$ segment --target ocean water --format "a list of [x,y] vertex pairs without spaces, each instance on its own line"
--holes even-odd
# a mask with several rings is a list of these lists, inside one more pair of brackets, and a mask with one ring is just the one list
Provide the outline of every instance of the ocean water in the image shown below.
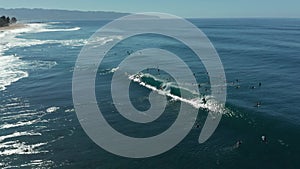
[[[164,169],[201,168],[276,168],[295,169],[300,167],[300,124],[300,84],[299,72],[300,60],[300,19],[191,19],[190,21],[202,30],[212,42],[219,54],[225,70],[227,81],[227,100],[225,109],[220,110],[224,114],[218,128],[209,140],[202,144],[198,143],[199,134],[208,112],[217,107],[198,104],[202,97],[209,98],[210,94],[209,78],[203,65],[196,61],[187,47],[166,37],[151,35],[143,35],[124,40],[111,52],[97,71],[96,88],[98,104],[110,124],[119,131],[135,137],[149,137],[160,133],[169,127],[175,120],[180,103],[185,102],[199,111],[197,122],[201,128],[194,127],[185,139],[171,150],[154,157],[142,159],[131,159],[117,156],[109,153],[96,145],[85,133],[80,125],[75,112],[72,99],[72,76],[77,57],[83,46],[88,43],[88,38],[98,29],[110,21],[75,21],[31,23],[25,28],[0,33],[0,168],[113,168],[160,168]],[[201,96],[194,95],[193,91],[187,90],[190,94],[191,98],[171,99],[181,96],[172,78],[163,71],[159,73],[153,69],[143,72],[141,77],[131,76],[130,95],[132,103],[138,110],[147,110],[150,106],[148,99],[148,95],[151,90],[163,90],[165,95],[173,95],[168,100],[166,111],[162,117],[148,125],[135,124],[127,121],[118,114],[112,102],[110,93],[110,84],[112,75],[118,70],[118,64],[131,52],[149,47],[155,47],[172,51],[178,55],[191,67],[200,86]],[[98,38],[96,43],[102,44],[123,38],[118,36]],[[261,142],[261,135],[267,136],[267,142]],[[234,146],[239,139],[243,143],[238,147]],[[260,107],[255,106],[257,102],[261,103]]]

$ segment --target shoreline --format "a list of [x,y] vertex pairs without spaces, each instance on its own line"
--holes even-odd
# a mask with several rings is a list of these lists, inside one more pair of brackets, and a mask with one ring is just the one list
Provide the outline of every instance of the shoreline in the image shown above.
[[26,24],[18,23],[14,24],[12,24],[8,26],[2,27],[0,27],[0,31],[15,30],[16,29],[25,28],[28,26]]

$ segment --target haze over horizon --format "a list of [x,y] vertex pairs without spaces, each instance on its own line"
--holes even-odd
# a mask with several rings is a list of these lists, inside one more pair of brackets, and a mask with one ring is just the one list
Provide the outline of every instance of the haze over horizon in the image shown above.
[[130,0],[125,2],[116,0],[104,1],[91,0],[87,2],[82,0],[66,0],[62,1],[56,0],[47,1],[43,0],[12,0],[8,1],[0,0],[2,8],[10,9],[11,8],[29,8],[56,9],[67,10],[90,11],[109,11],[127,13],[152,12],[159,12],[168,13],[188,18],[253,18],[261,17],[264,18],[300,18],[300,14],[299,10],[300,2],[295,0],[288,0],[284,1],[280,0],[264,1],[255,0],[251,1],[239,0],[240,1],[233,0],[229,0],[225,2],[207,1],[198,1],[194,0],[184,1],[175,0],[171,2],[160,1],[158,0],[148,1]]

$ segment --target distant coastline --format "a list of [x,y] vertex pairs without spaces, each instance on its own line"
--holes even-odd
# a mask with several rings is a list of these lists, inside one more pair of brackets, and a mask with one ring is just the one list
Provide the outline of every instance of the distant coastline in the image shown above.
[[47,21],[51,21],[82,20],[111,20],[130,14],[128,13],[113,12],[107,11],[79,11],[69,10],[47,9],[39,9],[35,8],[35,9],[22,8],[10,9],[0,8],[0,13],[1,15],[14,16],[19,20],[26,21],[42,21],[40,22]]
[[0,31],[14,30],[17,29],[24,28],[28,25],[21,23],[14,23],[16,24],[11,24],[7,26],[0,27]]
[[17,24],[17,20],[16,17],[12,17],[3,15],[3,16],[0,17],[0,30],[8,30],[15,29],[20,27],[24,27],[21,25]]

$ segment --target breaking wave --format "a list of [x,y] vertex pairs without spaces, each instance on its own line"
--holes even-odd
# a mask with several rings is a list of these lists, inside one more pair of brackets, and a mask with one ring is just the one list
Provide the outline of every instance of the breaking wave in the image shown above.
[[[172,82],[170,82],[157,78],[154,76],[150,74],[138,73],[139,74],[129,75],[129,79],[138,84],[158,93],[159,94],[167,96],[177,101],[177,100],[188,104],[192,106],[197,109],[201,108],[209,110],[210,112],[219,113],[226,113],[225,107],[213,98],[213,96],[209,95],[200,95],[186,88],[181,87]],[[180,94],[184,92],[183,96],[187,96],[185,98]]]
[[[88,39],[78,39],[56,40],[49,40],[29,39],[25,39],[18,36],[27,33],[53,32],[77,31],[81,29],[80,27],[69,28],[61,29],[63,28],[57,29],[50,24],[57,24],[55,23],[28,23],[22,28],[11,30],[7,30],[0,32],[0,39],[1,37],[0,46],[0,91],[5,90],[8,86],[17,81],[21,79],[29,76],[28,70],[33,69],[47,69],[51,68],[58,63],[51,61],[34,61],[30,62],[22,60],[22,54],[6,55],[5,56],[5,52],[15,47],[28,47],[36,45],[51,44],[60,44],[64,46],[82,46],[88,44]],[[94,39],[89,43],[94,43],[100,45],[113,41],[115,39],[119,39],[123,37],[114,36],[116,37],[105,37]]]

